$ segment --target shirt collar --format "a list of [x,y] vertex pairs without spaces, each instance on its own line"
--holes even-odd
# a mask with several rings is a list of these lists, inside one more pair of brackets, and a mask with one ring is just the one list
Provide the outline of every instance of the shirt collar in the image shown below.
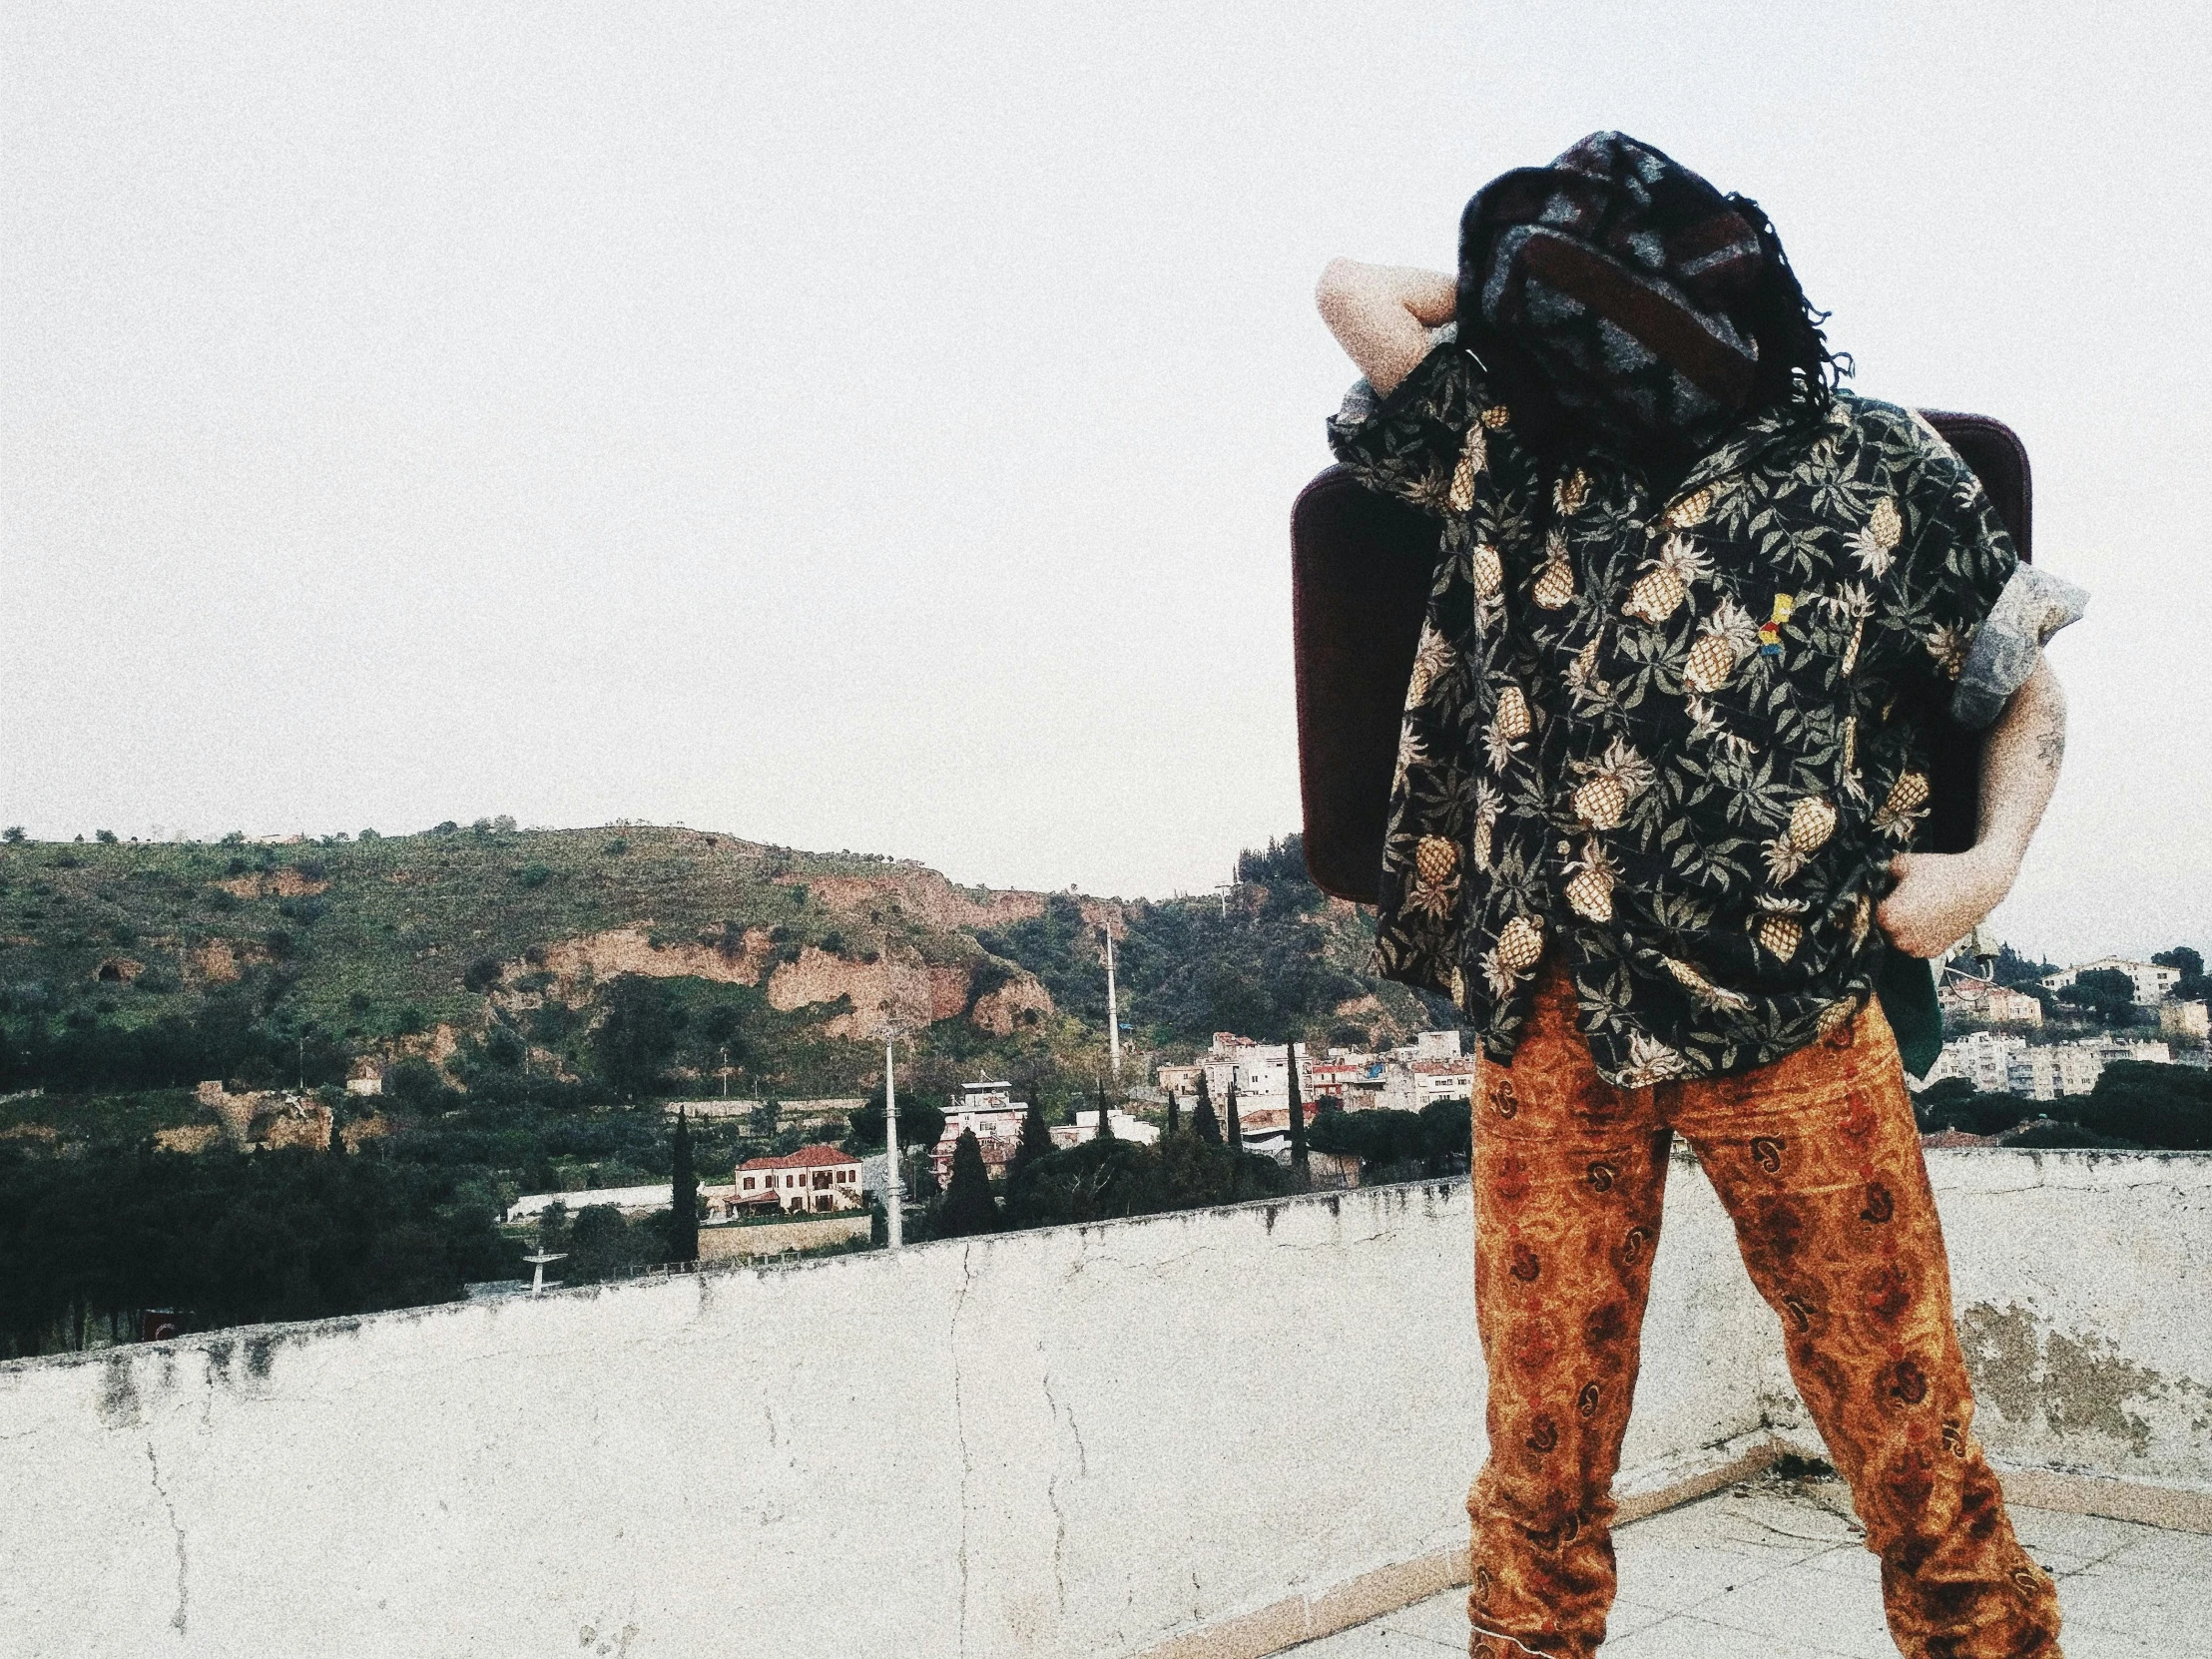
[[[1669,501],[1689,495],[1701,487],[1747,469],[1778,444],[1790,439],[1806,440],[1821,428],[1808,426],[1786,405],[1770,404],[1732,424],[1691,466],[1669,493]],[[1643,468],[1629,459],[1613,441],[1600,436],[1587,444],[1583,453],[1639,477],[1646,476]],[[1839,424],[1849,420],[1842,400],[1849,394],[1837,393],[1826,420]]]

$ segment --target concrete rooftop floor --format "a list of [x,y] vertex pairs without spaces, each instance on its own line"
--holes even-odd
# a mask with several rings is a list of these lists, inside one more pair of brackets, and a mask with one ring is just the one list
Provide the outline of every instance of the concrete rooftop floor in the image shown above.
[[[1897,1659],[1881,1606],[1878,1562],[1866,1549],[1841,1480],[1768,1476],[1622,1527],[1615,1534],[1620,1587],[1602,1654],[1618,1659]],[[2012,1505],[2014,1525],[2029,1553],[2056,1577],[2064,1625],[2060,1640],[2068,1659],[2167,1659],[2212,1655],[2212,1630],[2203,1611],[2212,1588],[2212,1535]],[[1463,1587],[1344,1632],[1288,1650],[1299,1659],[1435,1659],[1445,1651],[1465,1654],[1469,1635]]]

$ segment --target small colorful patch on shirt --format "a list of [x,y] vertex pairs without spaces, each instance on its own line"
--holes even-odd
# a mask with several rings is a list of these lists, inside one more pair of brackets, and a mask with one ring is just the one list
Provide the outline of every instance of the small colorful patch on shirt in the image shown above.
[[1793,615],[1796,603],[1795,595],[1778,594],[1774,601],[1772,615],[1769,621],[1761,625],[1759,630],[1761,655],[1777,659],[1782,653],[1780,632]]

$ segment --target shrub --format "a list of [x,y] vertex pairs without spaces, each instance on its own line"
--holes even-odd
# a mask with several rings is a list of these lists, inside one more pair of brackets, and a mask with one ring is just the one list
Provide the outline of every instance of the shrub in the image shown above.
[[2194,1067],[2127,1061],[2105,1066],[2091,1095],[2066,1103],[2070,1114],[2088,1132],[2156,1149],[2198,1151],[2212,1150],[2212,1074]]
[[528,890],[544,886],[552,877],[554,872],[549,865],[538,861],[524,863],[516,872],[516,878],[519,884]]
[[442,1075],[437,1067],[425,1058],[410,1056],[395,1063],[385,1075],[385,1091],[403,1106],[418,1110],[426,1110],[441,1103],[447,1092]]
[[2138,1143],[2096,1134],[2073,1122],[2045,1120],[2003,1137],[2002,1144],[2013,1147],[2053,1149],[2103,1149],[2140,1151],[2145,1149]]

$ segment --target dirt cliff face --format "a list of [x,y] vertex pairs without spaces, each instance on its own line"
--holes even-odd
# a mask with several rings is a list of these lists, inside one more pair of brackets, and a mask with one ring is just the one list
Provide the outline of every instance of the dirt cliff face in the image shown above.
[[719,983],[758,985],[772,946],[767,928],[750,928],[744,933],[740,949],[733,955],[717,945],[690,941],[665,943],[656,949],[644,928],[632,926],[558,941],[545,947],[543,969],[555,974],[558,993],[564,1000],[575,1000],[596,982],[628,973],[649,977],[695,977]]
[[267,896],[289,897],[308,896],[325,892],[329,886],[328,880],[306,878],[288,864],[266,872],[252,872],[213,883],[241,899],[252,900]]
[[801,885],[832,910],[857,918],[886,919],[894,910],[939,930],[995,926],[1037,915],[1042,911],[1042,895],[1030,892],[985,889],[986,897],[980,900],[934,871],[912,870],[865,876],[789,875],[776,878],[781,885]]
[[[566,1002],[588,1001],[593,985],[624,973],[655,977],[695,977],[715,982],[763,986],[771,1005],[782,1012],[849,997],[853,1011],[825,1023],[825,1036],[867,1040],[887,1018],[909,1026],[967,1015],[979,1029],[1001,1037],[1053,1014],[1050,992],[1023,971],[970,1004],[974,967],[964,964],[939,965],[887,954],[872,961],[854,960],[808,944],[795,959],[770,967],[773,946],[767,929],[748,929],[735,955],[714,944],[690,942],[651,944],[646,929],[631,926],[559,941],[544,948],[542,969],[556,975],[554,993]],[[896,879],[852,878],[836,903],[879,907]],[[809,886],[820,895],[823,882]]]
[[442,1067],[458,1051],[460,1034],[453,1024],[440,1021],[427,1032],[418,1032],[392,1039],[387,1046],[389,1059],[414,1057],[426,1059]]
[[1055,1013],[1055,1004],[1045,986],[1025,972],[978,999],[969,1015],[971,1023],[994,1036],[1010,1036],[1021,1027],[1043,1023]]
[[[936,872],[920,869],[867,876],[787,875],[776,878],[781,885],[804,885],[811,895],[840,914],[880,923],[899,913],[939,930],[988,929],[1041,915],[1047,894],[1021,889],[966,889]],[[1087,925],[1110,928],[1118,938],[1126,934],[1125,906],[1117,900],[1077,896],[1078,907]]]
[[[316,1151],[327,1149],[330,1129],[330,1108],[315,1100],[277,1091],[229,1092],[220,1080],[200,1083],[195,1093],[199,1104],[217,1117],[222,1135],[236,1150],[295,1146]],[[174,1138],[164,1143],[183,1150],[191,1130],[165,1132]],[[198,1142],[193,1151],[212,1143],[209,1139],[190,1137]],[[215,1126],[196,1126],[210,1131],[211,1137]]]
[[964,966],[932,966],[917,960],[893,960],[885,956],[872,963],[853,961],[807,946],[796,961],[780,965],[768,980],[767,993],[771,1005],[784,1012],[848,996],[853,1011],[828,1022],[823,1028],[826,1035],[865,1040],[887,1019],[910,1026],[959,1016],[967,1009],[972,970]]
[[248,964],[267,962],[270,958],[266,947],[240,939],[214,938],[192,951],[188,959],[192,968],[205,983],[218,984],[237,982]]

